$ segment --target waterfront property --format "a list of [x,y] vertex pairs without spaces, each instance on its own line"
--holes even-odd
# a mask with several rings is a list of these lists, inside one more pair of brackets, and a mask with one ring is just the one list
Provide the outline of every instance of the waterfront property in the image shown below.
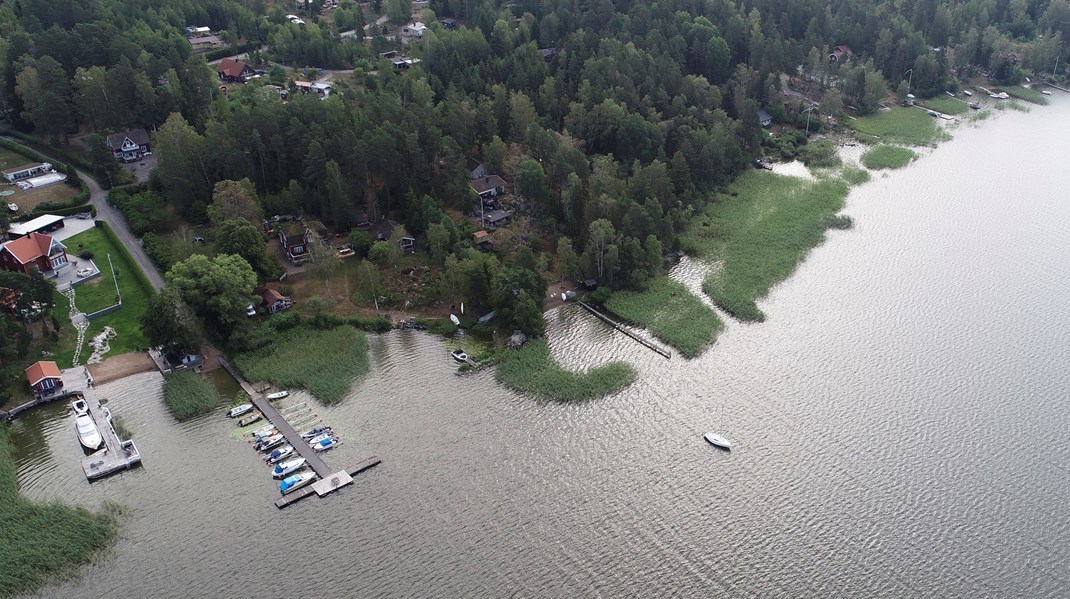
[[37,361],[26,369],[26,374],[30,388],[34,394],[35,398],[38,398],[62,392],[64,385],[61,372],[56,362],[52,361]]

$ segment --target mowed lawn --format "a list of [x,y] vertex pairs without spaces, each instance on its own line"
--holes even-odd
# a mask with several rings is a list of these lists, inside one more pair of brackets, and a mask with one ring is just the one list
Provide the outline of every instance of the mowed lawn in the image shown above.
[[[139,319],[146,310],[151,292],[144,288],[135,273],[135,267],[98,227],[73,236],[64,241],[70,261],[85,262],[78,255],[87,250],[93,252],[93,259],[102,274],[88,282],[75,286],[75,303],[80,311],[88,314],[115,304],[117,282],[123,308],[90,321],[85,337],[86,344],[108,325],[116,330],[116,335],[110,342],[110,356],[133,351],[142,351],[148,348],[148,341],[140,330]],[[74,352],[73,348],[58,355],[61,367],[69,367]],[[57,318],[68,314],[65,302],[57,305]],[[87,346],[83,347],[80,362],[84,362],[92,350]],[[113,279],[112,265],[116,271]]]
[[[31,212],[37,205],[43,202],[66,202],[79,193],[79,188],[61,183],[26,191],[13,184],[9,184],[6,180],[0,178],[0,190],[7,190],[14,191],[13,195],[0,197],[4,209],[7,210],[7,204],[12,202],[18,205],[19,209],[18,214]],[[0,147],[0,171],[39,162],[14,152],[6,148]]]

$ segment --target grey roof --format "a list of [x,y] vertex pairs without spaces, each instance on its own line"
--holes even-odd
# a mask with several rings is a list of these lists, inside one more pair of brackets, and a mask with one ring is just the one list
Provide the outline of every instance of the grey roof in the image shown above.
[[507,184],[500,176],[495,174],[471,181],[471,186],[480,194],[499,187],[503,187]]
[[509,218],[512,214],[508,211],[502,210],[491,210],[486,212],[484,217],[485,221],[490,223],[499,222]]
[[150,144],[150,138],[148,133],[145,129],[139,128],[118,133],[112,134],[107,137],[107,145],[113,149],[118,149],[122,147],[124,140],[128,138],[133,142],[141,146]]

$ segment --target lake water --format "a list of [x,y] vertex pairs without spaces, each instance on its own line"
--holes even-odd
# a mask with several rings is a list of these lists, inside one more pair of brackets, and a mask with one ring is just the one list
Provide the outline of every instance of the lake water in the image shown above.
[[[271,504],[278,492],[265,466],[221,413],[176,425],[162,406],[159,374],[144,374],[98,388],[133,432],[144,455],[144,467],[89,486],[79,468],[80,451],[63,405],[38,410],[13,425],[20,485],[27,497],[96,507],[110,499],[129,506],[121,540],[99,563],[86,567],[82,578],[43,589],[47,597],[336,596],[682,596],[1033,597],[1066,596],[1070,585],[1070,208],[1065,189],[1070,188],[1070,98],[1056,97],[1054,106],[1000,114],[978,126],[960,126],[949,141],[911,166],[854,189],[845,212],[854,218],[854,230],[832,232],[793,276],[761,303],[769,321],[754,326],[731,322],[715,347],[696,360],[664,360],[570,306],[550,313],[549,335],[555,356],[571,368],[624,358],[640,370],[639,382],[616,396],[578,405],[542,402],[502,389],[488,372],[459,377],[440,339],[413,331],[371,337],[372,373],[338,406],[323,409],[298,392],[285,404],[307,421],[323,418],[347,440],[325,458],[338,469],[376,453],[384,464],[357,477],[354,485],[325,499],[311,498],[280,512]],[[717,427],[723,407],[725,434],[737,444],[731,454],[707,446],[700,434]],[[685,262],[675,276],[697,287],[699,269]]]

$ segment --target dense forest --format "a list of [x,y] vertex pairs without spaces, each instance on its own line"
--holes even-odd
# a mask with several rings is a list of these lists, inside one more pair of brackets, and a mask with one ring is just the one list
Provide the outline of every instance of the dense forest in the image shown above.
[[[764,137],[759,110],[788,125],[805,121],[803,100],[784,94],[782,72],[820,85],[825,115],[874,112],[892,94],[930,96],[955,89],[959,80],[985,71],[997,82],[1016,83],[1028,72],[1052,72],[1068,55],[1062,40],[1070,28],[1070,2],[1060,0],[879,1],[750,0],[561,1],[432,0],[422,16],[431,26],[423,38],[404,45],[377,23],[364,36],[340,36],[347,29],[361,30],[382,11],[391,25],[407,21],[413,6],[405,0],[356,4],[344,0],[333,12],[321,12],[315,1],[302,6],[307,24],[292,23],[281,5],[232,1],[19,0],[0,8],[0,50],[4,55],[0,100],[14,125],[66,144],[69,136],[138,126],[153,129],[158,164],[151,189],[190,223],[207,222],[217,182],[247,180],[264,214],[305,214],[344,232],[363,219],[397,218],[433,254],[434,262],[470,273],[467,296],[486,303],[500,259],[474,252],[465,239],[472,226],[457,220],[479,206],[465,164],[473,156],[506,179],[517,215],[535,227],[564,276],[592,276],[613,287],[641,287],[656,273],[661,253],[675,247],[688,219],[760,153]],[[287,102],[250,84],[223,95],[203,55],[193,53],[182,32],[189,25],[209,26],[230,44],[254,49],[249,60],[269,66],[273,82],[286,78],[282,65],[352,69],[353,78],[323,102],[313,94],[296,94]],[[508,268],[536,270],[540,247],[534,243],[535,255],[501,256]],[[420,61],[401,71],[380,55],[398,49]],[[832,65],[827,57],[835,46],[851,47],[844,59]],[[457,29],[445,29],[437,21],[448,16],[460,21]],[[540,284],[520,285],[514,272],[511,287],[540,292]]]

